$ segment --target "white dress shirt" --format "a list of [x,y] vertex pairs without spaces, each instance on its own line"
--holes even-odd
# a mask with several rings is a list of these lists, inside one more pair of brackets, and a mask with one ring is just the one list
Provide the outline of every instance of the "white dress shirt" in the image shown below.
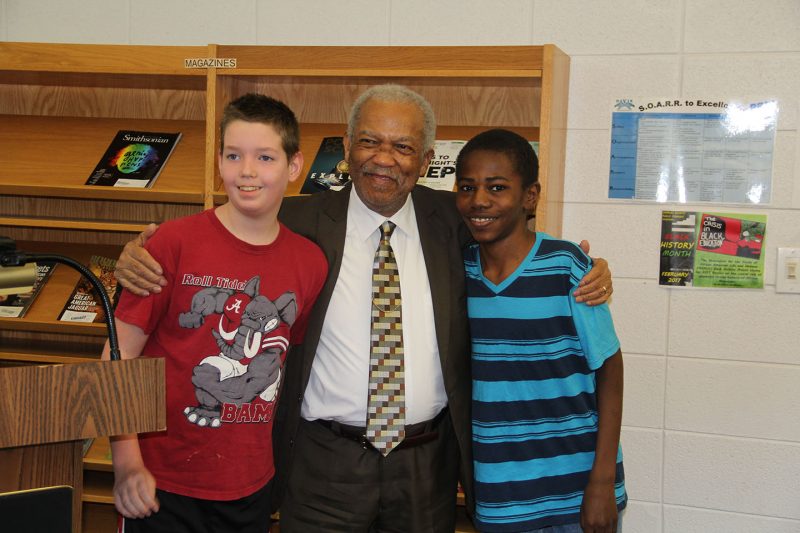
[[[352,188],[348,208],[345,242],[341,268],[327,311],[301,410],[302,417],[308,420],[325,419],[356,426],[366,426],[369,373],[373,259],[380,240],[380,226],[387,218],[367,208]],[[405,379],[406,425],[432,419],[447,403],[436,336],[430,287],[412,200],[410,194],[403,207],[389,219],[397,226],[389,240],[397,261],[401,284]]]

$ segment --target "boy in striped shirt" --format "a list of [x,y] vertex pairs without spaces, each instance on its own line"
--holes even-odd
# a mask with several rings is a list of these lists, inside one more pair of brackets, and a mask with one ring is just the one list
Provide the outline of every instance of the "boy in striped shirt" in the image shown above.
[[473,450],[475,470],[476,522],[481,532],[616,533],[618,526],[618,513],[627,503],[619,438],[622,407],[623,372],[622,355],[607,304],[588,306],[575,303],[572,295],[582,277],[591,267],[591,259],[575,244],[527,229],[527,218],[535,209],[539,192],[537,157],[527,140],[508,130],[490,130],[475,137],[464,146],[457,159],[457,207],[477,242],[468,248],[465,255],[469,318],[472,337],[473,415]]

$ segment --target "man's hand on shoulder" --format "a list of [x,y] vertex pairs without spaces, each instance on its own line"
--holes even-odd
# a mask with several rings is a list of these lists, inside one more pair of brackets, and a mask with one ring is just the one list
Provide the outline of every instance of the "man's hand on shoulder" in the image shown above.
[[126,244],[116,264],[115,276],[120,284],[134,294],[141,296],[147,296],[152,293],[160,293],[162,286],[166,286],[167,282],[160,266],[143,246],[159,227],[155,224],[151,224],[134,239]]
[[[590,306],[599,305],[608,301],[613,291],[612,280],[611,273],[608,266],[608,262],[602,258],[593,258],[593,268],[584,276],[574,294],[576,302],[585,303]],[[588,255],[590,247],[588,241],[584,240],[580,244],[581,249]]]

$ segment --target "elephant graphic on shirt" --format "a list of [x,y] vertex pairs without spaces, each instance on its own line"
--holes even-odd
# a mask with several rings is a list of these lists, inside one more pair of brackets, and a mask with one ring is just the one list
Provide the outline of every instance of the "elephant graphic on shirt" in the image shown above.
[[220,316],[211,333],[219,349],[217,354],[207,356],[194,368],[192,378],[198,404],[185,407],[184,413],[188,421],[202,427],[220,427],[223,406],[242,406],[259,398],[265,402],[272,402],[275,398],[280,384],[282,356],[288,347],[289,339],[274,332],[283,322],[291,327],[296,318],[297,308],[295,293],[288,291],[273,301],[259,293],[260,276],[249,279],[241,291],[212,287],[203,288],[193,296],[190,310],[179,315],[179,326],[186,328],[198,328],[213,317]]

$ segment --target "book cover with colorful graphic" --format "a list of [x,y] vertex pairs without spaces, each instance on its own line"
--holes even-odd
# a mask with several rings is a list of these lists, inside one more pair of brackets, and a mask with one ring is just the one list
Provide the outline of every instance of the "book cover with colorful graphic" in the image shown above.
[[[72,322],[105,322],[105,315],[101,301],[90,282],[85,277],[81,276],[66,303],[57,320]],[[118,294],[118,285],[114,273],[116,259],[96,255],[91,257],[88,267],[101,281],[111,302],[115,305]]]
[[24,293],[8,295],[4,297],[0,297],[0,317],[24,317],[26,313],[52,274],[57,264],[51,261],[38,261],[36,264],[36,278],[32,290]]
[[181,133],[167,133],[120,130],[116,135],[85,184],[89,185],[140,188],[150,188],[156,180],[181,137]]
[[300,191],[301,194],[309,194],[329,190],[341,190],[350,180],[347,163],[344,159],[343,137],[324,137]]

